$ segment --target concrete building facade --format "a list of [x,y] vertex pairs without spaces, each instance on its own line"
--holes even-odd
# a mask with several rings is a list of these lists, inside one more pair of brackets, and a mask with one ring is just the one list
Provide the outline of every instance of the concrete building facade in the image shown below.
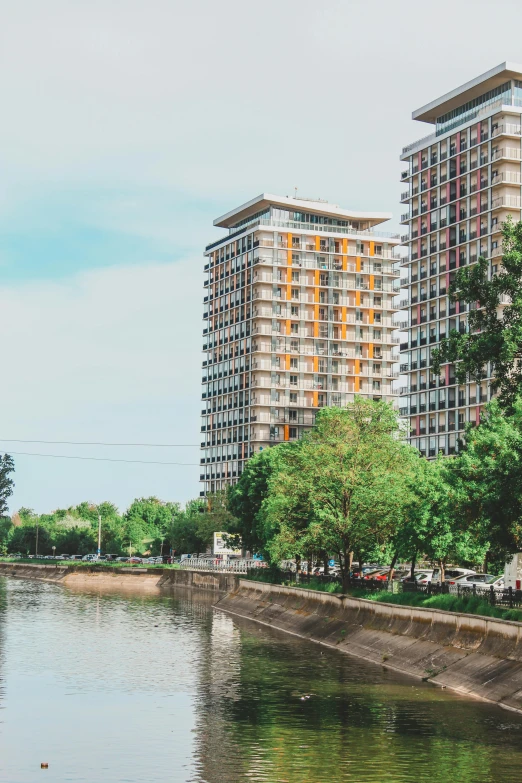
[[401,278],[401,289],[405,292],[399,306],[407,313],[401,345],[401,414],[409,419],[410,440],[425,456],[434,457],[440,452],[454,454],[467,421],[479,423],[481,410],[491,395],[488,380],[458,386],[455,377],[455,368],[449,364],[443,365],[440,378],[431,373],[431,350],[454,329],[466,331],[468,309],[464,303],[449,300],[448,291],[458,269],[476,262],[480,255],[490,260],[490,276],[498,272],[502,253],[501,226],[509,214],[517,221],[521,218],[521,164],[522,66],[504,63],[412,113],[413,119],[435,125],[434,133],[403,148],[401,158],[407,165],[400,178],[407,187],[400,199],[409,208],[400,220],[409,230],[402,238],[408,249]]
[[201,479],[205,495],[237,481],[249,456],[276,443],[297,439],[313,425],[317,410],[326,405],[344,405],[357,394],[392,401],[396,393],[392,383],[397,376],[398,340],[394,319],[399,271],[395,249],[401,237],[375,229],[392,216],[379,213],[357,213],[320,201],[262,194],[215,220],[213,224],[229,233],[206,247],[203,347],[202,434]]

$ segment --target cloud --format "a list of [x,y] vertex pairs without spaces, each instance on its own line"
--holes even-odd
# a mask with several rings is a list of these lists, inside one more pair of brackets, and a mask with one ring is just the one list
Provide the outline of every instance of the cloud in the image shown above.
[[[0,400],[4,416],[3,436],[21,439],[198,444],[199,438],[201,343],[201,260],[187,259],[178,263],[115,267],[87,272],[55,282],[29,282],[0,287],[0,310],[2,317],[4,382],[0,391]],[[17,457],[16,494],[10,507],[37,505],[40,511],[86,499],[100,500],[106,497],[125,507],[133,497],[155,493],[170,499],[185,500],[199,492],[199,470],[197,466],[181,468],[125,465]],[[6,450],[167,461],[199,462],[199,449],[116,449],[5,443],[0,446]]]

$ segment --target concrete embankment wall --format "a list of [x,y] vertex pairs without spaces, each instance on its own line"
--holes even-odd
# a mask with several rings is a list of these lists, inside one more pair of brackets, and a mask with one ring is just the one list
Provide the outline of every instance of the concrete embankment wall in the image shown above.
[[522,623],[504,621],[478,616],[390,604],[296,588],[289,588],[238,579],[238,587],[219,599],[215,606],[220,609],[343,651],[356,656],[435,683],[462,693],[497,703],[504,707],[522,712]]
[[147,592],[167,590],[175,587],[194,588],[219,592],[236,590],[239,582],[237,575],[225,573],[193,571],[186,569],[164,569],[158,568],[150,569],[133,567],[75,566],[43,564],[0,563],[0,574],[17,578],[34,579],[63,584],[72,587],[84,588],[123,589],[127,588]]

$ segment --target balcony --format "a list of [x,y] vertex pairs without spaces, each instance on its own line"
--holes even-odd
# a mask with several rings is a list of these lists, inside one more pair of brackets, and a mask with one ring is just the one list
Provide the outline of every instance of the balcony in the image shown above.
[[520,196],[503,195],[492,200],[491,210],[506,209],[514,208],[520,211],[521,207],[521,200]]
[[520,185],[521,183],[521,174],[518,172],[500,172],[492,177],[491,185],[494,186],[505,184]]
[[497,137],[501,135],[516,136],[522,135],[522,127],[518,125],[506,123],[493,128],[492,130],[491,137],[492,139]]
[[492,162],[503,159],[512,160],[521,160],[521,150],[518,148],[513,148],[505,147],[507,148],[502,148],[495,151],[492,156]]

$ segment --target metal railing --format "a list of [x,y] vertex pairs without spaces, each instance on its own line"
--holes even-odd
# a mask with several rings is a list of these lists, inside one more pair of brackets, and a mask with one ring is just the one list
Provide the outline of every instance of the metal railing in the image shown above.
[[192,570],[213,571],[235,573],[246,573],[250,570],[267,566],[262,561],[244,558],[237,558],[224,560],[219,558],[192,558],[186,559],[180,563],[180,568]]

